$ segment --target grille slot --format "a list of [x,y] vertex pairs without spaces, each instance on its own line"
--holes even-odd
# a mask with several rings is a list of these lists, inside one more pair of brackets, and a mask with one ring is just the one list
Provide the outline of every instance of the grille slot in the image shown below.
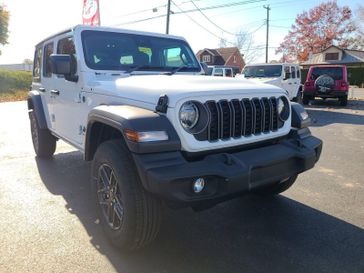
[[225,140],[232,138],[248,137],[252,135],[257,135],[278,130],[278,122],[277,101],[275,97],[265,97],[261,98],[245,99],[240,100],[236,99],[231,100],[209,101],[205,102],[204,104],[209,113],[210,121],[204,132],[194,135],[197,140],[201,141],[206,140],[210,141]]

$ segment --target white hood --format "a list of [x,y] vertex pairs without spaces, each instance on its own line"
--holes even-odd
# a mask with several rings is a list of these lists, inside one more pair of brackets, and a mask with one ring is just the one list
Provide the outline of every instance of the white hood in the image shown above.
[[203,96],[205,97],[210,95],[215,96],[219,95],[223,98],[228,95],[247,94],[258,91],[272,94],[283,93],[282,89],[272,86],[240,78],[233,78],[213,77],[198,75],[135,75],[117,78],[105,77],[96,78],[96,81],[89,82],[88,85],[94,87],[94,91],[107,95],[115,96],[129,100],[137,101],[153,105],[153,109],[161,95],[167,95],[169,99],[169,107],[174,107],[179,100],[185,99],[190,97]]
[[260,78],[245,78],[250,81],[254,81],[256,82],[270,84],[275,85],[277,86],[280,82],[280,78],[264,77]]

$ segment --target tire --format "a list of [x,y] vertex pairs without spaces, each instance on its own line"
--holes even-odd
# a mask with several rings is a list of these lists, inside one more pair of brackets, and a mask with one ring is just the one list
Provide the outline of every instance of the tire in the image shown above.
[[303,92],[299,90],[297,93],[297,95],[294,99],[294,101],[300,104],[303,104],[302,93]]
[[343,96],[345,97],[341,97],[339,98],[340,106],[347,106],[348,98],[347,96]]
[[101,224],[108,238],[112,244],[123,251],[127,252],[139,249],[152,242],[156,237],[159,231],[161,219],[161,202],[144,190],[131,156],[129,151],[121,139],[105,141],[97,149],[92,165],[92,187],[95,194],[97,205],[97,209]]
[[255,193],[260,195],[267,196],[276,195],[281,193],[285,191],[291,187],[293,185],[297,178],[297,175],[296,175],[288,178],[272,185],[267,187],[262,188],[257,190]]
[[308,105],[310,100],[310,97],[306,95],[303,95],[302,101],[303,105]]
[[53,155],[56,149],[56,141],[57,139],[50,133],[48,129],[40,129],[38,123],[36,116],[33,110],[32,109],[29,113],[31,131],[32,139],[34,150],[37,156],[45,158],[50,157]]

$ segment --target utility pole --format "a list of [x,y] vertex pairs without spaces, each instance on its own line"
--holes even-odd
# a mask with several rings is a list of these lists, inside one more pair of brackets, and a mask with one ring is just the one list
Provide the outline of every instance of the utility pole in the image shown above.
[[269,36],[269,13],[271,9],[269,5],[265,6],[264,4],[263,8],[267,10],[266,28],[266,63],[268,63],[268,52]]
[[170,13],[171,11],[170,10],[171,0],[168,0],[167,10],[167,14],[166,29],[166,34],[169,34],[169,29]]

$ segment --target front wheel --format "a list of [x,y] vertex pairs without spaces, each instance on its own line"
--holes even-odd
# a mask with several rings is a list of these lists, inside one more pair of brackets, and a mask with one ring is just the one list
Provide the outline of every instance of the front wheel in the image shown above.
[[92,182],[98,208],[98,212],[102,226],[109,240],[117,247],[125,251],[132,251],[141,248],[154,240],[158,233],[161,220],[161,205],[160,201],[145,191],[140,180],[129,151],[121,139],[105,141],[99,147],[96,152],[92,166]]
[[50,133],[48,129],[40,129],[38,123],[36,116],[33,110],[32,109],[29,113],[30,123],[31,129],[31,133],[33,145],[35,152],[38,157],[50,157],[54,154],[56,147],[56,141],[57,139]]
[[267,187],[262,188],[257,190],[255,193],[261,195],[267,196],[272,195],[276,195],[281,193],[285,191],[291,187],[293,185],[297,178],[297,175],[295,175],[287,178]]

